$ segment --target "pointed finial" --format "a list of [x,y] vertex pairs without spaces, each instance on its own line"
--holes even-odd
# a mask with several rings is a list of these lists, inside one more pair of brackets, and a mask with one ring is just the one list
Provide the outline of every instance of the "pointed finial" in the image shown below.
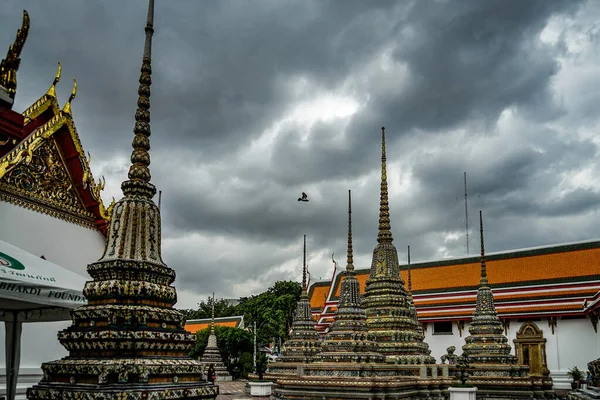
[[215,324],[215,295],[213,291],[212,302],[212,308],[211,327],[211,334],[214,334]]
[[347,255],[347,264],[346,271],[354,271],[353,258],[352,230],[351,207],[351,189],[348,192],[349,197],[348,198],[348,232]]
[[303,293],[307,291],[306,277],[307,273],[306,256],[306,235],[304,235],[303,248],[303,272],[302,285],[302,289]]
[[483,225],[482,213],[481,209],[479,213],[480,215],[480,230],[481,252],[481,271],[480,286],[488,285],[487,273],[486,269],[485,254],[484,244]]
[[30,20],[29,15],[26,10],[23,10],[23,18],[21,27],[17,32],[16,38],[13,44],[10,45],[6,56],[0,63],[0,85],[6,89],[10,98],[14,99],[17,87],[17,73],[20,63],[20,55],[28,35],[30,26]]
[[56,86],[60,80],[62,71],[62,67],[60,62],[58,62],[57,72],[54,79],[52,84],[46,93],[47,95],[52,97],[56,97]]
[[128,175],[129,179],[123,182],[121,186],[125,196],[134,196],[144,198],[150,200],[156,193],[156,187],[150,182],[151,176],[149,168],[150,162],[150,156],[148,152],[150,148],[150,142],[149,138],[151,134],[150,123],[150,87],[152,82],[151,77],[151,51],[153,30],[154,0],[149,0],[148,13],[145,29],[146,34],[143,57],[139,82],[137,109],[135,115],[134,139],[132,143],[133,150],[130,158],[131,162]]
[[379,243],[386,242],[392,242],[393,240],[390,223],[389,202],[388,197],[387,174],[386,149],[385,140],[385,127],[382,127],[382,143],[381,166],[381,175],[380,198],[379,228],[379,231],[377,240]]
[[410,245],[408,245],[408,272],[407,285],[408,289],[411,293],[412,290],[411,273],[411,268],[410,249]]
[[68,100],[63,108],[63,112],[70,115],[71,113],[71,101],[75,99],[77,92],[77,83],[75,78],[73,78],[73,88]]

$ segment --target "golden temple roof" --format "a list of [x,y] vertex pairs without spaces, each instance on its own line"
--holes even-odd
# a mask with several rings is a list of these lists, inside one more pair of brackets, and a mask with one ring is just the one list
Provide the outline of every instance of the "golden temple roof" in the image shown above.
[[[185,330],[191,333],[195,333],[211,327],[212,318],[206,318],[204,319],[188,320],[185,325]],[[234,316],[230,317],[215,318],[214,321],[215,326],[226,327],[239,328],[243,327],[243,316]]]
[[[58,70],[53,82],[47,92],[21,114],[10,110],[0,113],[0,200],[5,201],[99,230],[105,235],[109,217],[109,213],[103,202],[100,194],[104,187],[104,180],[96,181],[91,171],[89,160],[84,151],[71,112],[71,103],[75,94],[76,86],[62,111],[56,97],[55,85],[60,81],[62,67],[58,62]],[[28,168],[32,160],[47,166],[52,164],[54,168],[46,168],[44,177],[38,177],[31,187],[22,187],[18,184],[20,175]],[[43,181],[57,182],[56,186],[51,192],[38,184]],[[13,45],[9,51],[13,58],[17,57]],[[29,15],[25,14],[27,31],[29,28]],[[26,33],[16,35],[24,40]],[[11,76],[15,75],[17,70],[6,74]]]

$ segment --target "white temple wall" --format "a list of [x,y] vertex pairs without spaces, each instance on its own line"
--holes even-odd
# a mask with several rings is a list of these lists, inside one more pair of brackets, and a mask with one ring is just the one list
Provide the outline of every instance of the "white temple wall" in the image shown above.
[[44,256],[48,261],[77,273],[85,277],[90,277],[87,273],[87,265],[92,262],[97,261],[102,255],[104,248],[105,238],[100,231],[88,228],[5,202],[0,202],[0,240],[4,241],[38,256]]
[[462,346],[464,343],[464,338],[468,324],[465,323],[465,328],[463,331],[463,337],[460,337],[456,323],[453,323],[452,328],[452,334],[434,334],[434,323],[429,322],[427,325],[425,333],[425,340],[429,345],[431,351],[431,355],[436,359],[436,362],[441,363],[441,356],[447,353],[446,349],[451,346],[455,346],[456,348],[455,355],[462,355]]
[[[104,249],[105,239],[100,231],[84,227],[38,212],[4,202],[0,202],[0,240],[39,256],[43,255],[49,261],[88,278],[87,265],[101,258]],[[18,388],[19,392],[39,381],[41,374],[41,362],[56,360],[68,355],[57,339],[57,332],[70,326],[70,320],[60,322],[34,323],[24,323],[22,332],[21,355]],[[0,383],[5,380],[5,331],[3,325],[0,332]],[[6,391],[3,385],[0,389],[0,395]]]
[[[535,322],[546,340],[546,354],[547,364],[556,389],[570,389],[570,380],[567,373],[571,367],[576,366],[583,371],[587,371],[587,363],[597,358],[600,353],[600,334],[595,332],[589,319],[585,318],[576,319],[558,319],[553,334],[546,318]],[[431,350],[431,355],[436,358],[436,362],[441,362],[440,357],[446,353],[446,349],[450,346],[456,346],[455,355],[461,355],[465,337],[469,335],[468,330],[469,324],[465,323],[461,338],[455,322],[452,327],[452,334],[434,334],[434,323],[427,323],[426,335],[425,339]],[[507,334],[513,355],[515,354],[514,345],[514,340],[518,331],[523,323],[512,319]]]

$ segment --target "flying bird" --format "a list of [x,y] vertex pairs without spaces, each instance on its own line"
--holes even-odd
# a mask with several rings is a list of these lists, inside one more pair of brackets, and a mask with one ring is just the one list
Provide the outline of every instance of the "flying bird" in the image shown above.
[[299,200],[298,201],[308,202],[309,201],[307,197],[307,194],[303,192],[302,193],[302,197],[297,199]]

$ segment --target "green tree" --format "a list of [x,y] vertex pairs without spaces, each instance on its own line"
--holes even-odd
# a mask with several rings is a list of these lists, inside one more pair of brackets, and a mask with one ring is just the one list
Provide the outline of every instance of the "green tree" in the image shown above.
[[266,370],[268,366],[268,360],[265,353],[261,352],[259,356],[257,358],[256,367],[256,371],[258,375],[258,380],[263,380],[263,375]]
[[[271,343],[274,339],[279,343],[286,340],[292,323],[297,303],[301,293],[301,287],[299,283],[291,281],[278,281],[266,291],[254,296],[240,298],[239,305],[231,306],[229,302],[223,298],[215,300],[215,317],[222,317],[243,315],[245,326],[252,330],[256,321],[257,329],[257,341],[259,346]],[[197,310],[181,310],[188,319],[205,319],[211,317],[212,309],[212,296],[205,301],[199,302]],[[205,346],[208,335],[206,332],[206,339],[203,346]]]
[[238,364],[241,372],[245,379],[249,375],[247,374],[253,371],[253,354],[249,352],[243,352],[238,361]]
[[287,339],[289,330],[293,321],[296,306],[301,294],[301,287],[299,283],[291,281],[278,281],[266,291],[257,295],[249,297],[241,298],[237,308],[238,314],[243,314],[245,323],[248,328],[252,329],[255,321],[258,329],[257,336],[259,345],[263,345],[271,342],[274,338],[284,342]]

